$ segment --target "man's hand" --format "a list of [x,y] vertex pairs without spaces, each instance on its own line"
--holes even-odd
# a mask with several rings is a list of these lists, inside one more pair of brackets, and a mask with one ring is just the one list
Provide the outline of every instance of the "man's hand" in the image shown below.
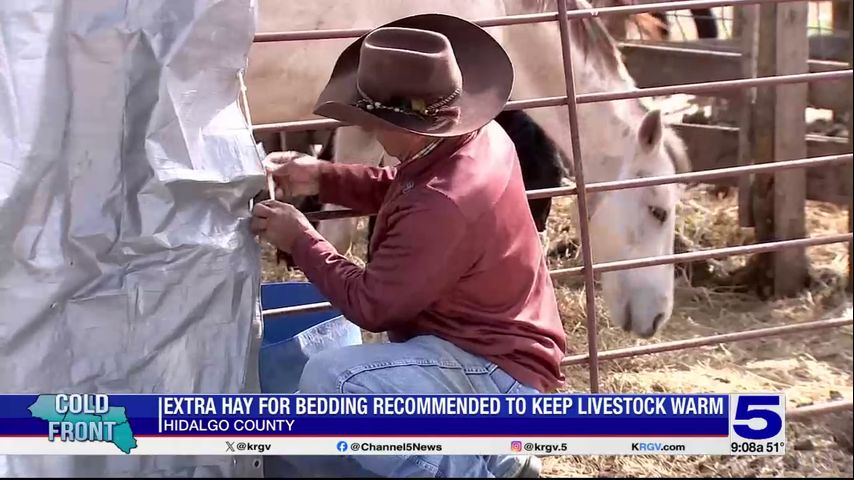
[[277,187],[274,197],[271,191],[271,198],[282,199],[286,197],[294,197],[315,195],[319,194],[320,166],[324,161],[301,153],[288,151],[290,152],[275,152],[270,154],[264,159],[263,164],[267,173],[273,176]]
[[301,212],[292,205],[274,200],[268,200],[257,204],[253,209],[253,217],[250,224],[250,228],[253,234],[258,235],[284,252],[291,253],[295,241],[302,235],[315,229]]

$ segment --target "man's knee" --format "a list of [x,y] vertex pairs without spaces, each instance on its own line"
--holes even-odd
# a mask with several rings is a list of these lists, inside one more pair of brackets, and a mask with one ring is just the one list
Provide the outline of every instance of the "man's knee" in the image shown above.
[[320,352],[310,357],[305,365],[300,380],[299,392],[303,393],[318,394],[329,393],[341,393],[340,389],[339,380],[342,374],[340,360],[342,353],[335,349]]

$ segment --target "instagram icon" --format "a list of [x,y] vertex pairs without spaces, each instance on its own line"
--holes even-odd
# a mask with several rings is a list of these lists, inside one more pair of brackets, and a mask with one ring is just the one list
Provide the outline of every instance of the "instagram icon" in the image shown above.
[[522,442],[520,441],[512,441],[511,444],[511,451],[514,452],[521,452],[522,450]]

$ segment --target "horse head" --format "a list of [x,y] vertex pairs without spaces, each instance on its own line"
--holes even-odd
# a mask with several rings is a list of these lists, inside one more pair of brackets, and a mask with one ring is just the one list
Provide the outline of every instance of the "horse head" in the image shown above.
[[[680,199],[683,188],[679,183],[594,193],[589,196],[590,229],[594,261],[598,263],[673,254],[676,213],[676,207]],[[601,273],[602,292],[613,322],[625,330],[644,338],[652,337],[672,317],[674,286],[674,266],[669,264]],[[645,114],[637,128],[624,131],[621,141],[634,147],[626,149],[625,157],[619,162],[622,166],[619,179],[634,179],[646,177],[669,175],[690,170],[683,142],[670,128],[664,125],[659,110],[652,110]]]

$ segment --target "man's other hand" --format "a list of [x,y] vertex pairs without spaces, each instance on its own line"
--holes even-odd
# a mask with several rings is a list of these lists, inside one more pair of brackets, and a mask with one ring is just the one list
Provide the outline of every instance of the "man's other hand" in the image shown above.
[[274,198],[279,199],[294,197],[317,195],[319,191],[320,165],[326,163],[314,157],[297,152],[287,151],[289,152],[275,152],[268,155],[263,161],[263,165],[267,173],[273,176],[276,184],[276,190]]

